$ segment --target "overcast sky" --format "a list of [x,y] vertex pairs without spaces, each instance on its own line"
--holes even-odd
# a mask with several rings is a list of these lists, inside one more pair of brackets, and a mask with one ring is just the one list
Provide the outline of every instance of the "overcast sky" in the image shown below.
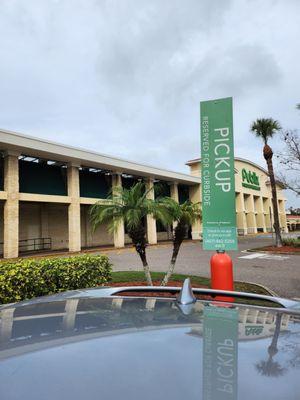
[[[258,117],[274,117],[285,128],[295,129],[300,127],[300,113],[294,106],[300,102],[300,0],[294,0],[119,0],[0,0],[0,127],[44,138],[174,170],[188,172],[185,162],[200,155],[199,116],[199,101],[232,96],[234,101],[235,156],[247,158],[265,167],[261,142],[249,133],[250,122]],[[288,193],[289,205],[300,207],[300,200]],[[270,144],[275,150],[280,147],[280,139],[273,139]]]

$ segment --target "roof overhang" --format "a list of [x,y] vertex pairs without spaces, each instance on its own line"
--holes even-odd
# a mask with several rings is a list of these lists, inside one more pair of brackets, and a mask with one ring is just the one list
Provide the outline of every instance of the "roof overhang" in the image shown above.
[[175,182],[188,185],[200,184],[201,178],[190,175],[167,170],[144,164],[141,164],[91,151],[61,144],[52,141],[44,140],[34,137],[5,130],[0,130],[0,150],[5,151],[7,150],[26,155],[36,157],[68,163],[72,163],[76,165],[98,168],[123,173],[156,179]]
[[[237,157],[235,157],[235,161],[238,161],[246,163],[255,167],[259,169],[267,175],[268,175],[268,171],[259,165],[253,162],[243,158]],[[186,162],[186,165],[190,166],[196,163],[201,163],[201,158],[195,158],[197,159],[193,159]]]
[[[286,185],[282,182],[278,180],[275,181],[276,185],[277,185],[283,189],[287,189]],[[269,180],[267,180],[266,183],[266,185],[271,185],[271,181]]]
[[[255,167],[259,169],[267,175],[268,178],[269,176],[269,175],[268,171],[264,169],[264,168],[253,162],[239,157],[235,157],[235,161],[238,161],[246,163]],[[197,159],[190,160],[185,164],[189,166],[194,164],[197,163],[201,163],[201,158],[197,158]],[[280,180],[276,179],[276,184],[283,189],[286,189],[286,185],[282,182]],[[271,184],[269,178],[266,182],[267,186]],[[235,169],[235,173],[237,173],[238,172],[236,168]]]

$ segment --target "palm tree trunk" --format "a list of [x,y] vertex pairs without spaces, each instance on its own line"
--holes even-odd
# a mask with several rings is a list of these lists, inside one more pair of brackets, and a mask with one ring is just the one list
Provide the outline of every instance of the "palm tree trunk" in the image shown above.
[[267,161],[268,171],[270,179],[272,194],[272,199],[274,218],[274,226],[276,241],[276,247],[282,247],[282,242],[280,228],[278,209],[276,185],[274,174],[272,159],[272,157],[271,157],[266,160]]
[[161,283],[161,286],[166,286],[168,282],[174,271],[177,258],[180,247],[182,242],[180,243],[174,243],[173,246],[173,251],[171,261],[169,265],[169,267]]
[[169,265],[169,267],[161,283],[161,286],[166,286],[168,282],[174,271],[175,266],[180,247],[185,237],[187,228],[186,224],[183,223],[179,221],[175,229],[173,240],[173,251],[171,261]]
[[142,225],[137,228],[129,230],[128,233],[130,238],[131,238],[135,248],[141,259],[145,275],[145,276],[148,286],[153,286],[150,270],[147,260],[146,255],[146,244],[145,229]]
[[138,253],[140,257],[142,262],[145,275],[148,286],[153,286],[153,284],[152,280],[149,266],[146,258],[146,254],[145,251],[138,251]]

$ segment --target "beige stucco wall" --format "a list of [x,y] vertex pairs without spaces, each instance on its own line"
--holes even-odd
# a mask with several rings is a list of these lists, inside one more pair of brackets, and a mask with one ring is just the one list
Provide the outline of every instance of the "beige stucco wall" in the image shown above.
[[[257,233],[259,231],[266,232],[271,230],[270,209],[271,208],[272,220],[273,218],[272,195],[268,176],[265,170],[246,160],[235,160],[235,179],[236,201],[237,223],[238,232],[240,235]],[[282,230],[287,231],[287,226],[285,210],[285,199],[283,190],[281,186],[277,184],[277,191],[279,215]],[[243,186],[242,173],[243,168],[244,170],[253,172],[258,176],[260,190],[257,190]],[[201,176],[201,163],[197,160],[190,164],[190,173],[194,176]]]
[[105,245],[113,245],[114,241],[113,235],[109,233],[106,225],[102,225],[98,227],[95,231],[93,231],[90,220],[89,210],[89,206],[85,206],[81,205],[81,241],[82,247],[93,247]]
[[[53,250],[66,249],[68,248],[68,210],[67,205],[61,204],[56,204],[21,202],[20,203],[19,223],[20,231],[19,240],[25,240],[37,238],[51,238]],[[23,246],[23,250],[31,250],[30,246],[27,249]]]
[[[25,239],[30,239],[42,237],[50,237],[52,242],[52,250],[67,249],[69,244],[68,235],[68,210],[67,205],[59,204],[24,203],[23,203],[20,203],[20,240]],[[81,239],[82,247],[92,247],[104,245],[113,245],[113,236],[108,231],[106,226],[102,225],[93,232],[89,217],[89,206],[81,206]]]
[[[235,163],[236,174],[235,175],[235,186],[236,192],[242,192],[248,194],[250,194],[267,198],[271,198],[271,189],[270,184],[266,183],[270,180],[269,179],[265,172],[258,168],[252,164],[236,160]],[[242,170],[244,167],[247,171],[249,170],[256,173],[259,179],[260,187],[260,191],[255,190],[242,186]],[[284,194],[282,188],[277,184],[277,194],[278,200],[285,200]]]
[[68,206],[59,204],[48,204],[46,210],[47,210],[48,224],[48,234],[52,241],[52,249],[67,249],[69,244],[68,237]]
[[[33,239],[41,237],[41,209],[40,204],[36,204],[24,203],[26,204],[20,202],[19,217],[19,240]],[[27,244],[24,242],[21,243],[23,251],[24,250],[30,250],[29,246],[23,247]]]
[[201,174],[201,170],[200,163],[198,162],[196,162],[190,165],[190,174],[193,176],[200,176]]
[[300,216],[296,216],[288,215],[287,218],[287,224],[290,231],[299,230],[300,228]]
[[168,232],[157,232],[157,240],[159,241],[163,241],[170,240],[171,238],[171,234],[168,234]]

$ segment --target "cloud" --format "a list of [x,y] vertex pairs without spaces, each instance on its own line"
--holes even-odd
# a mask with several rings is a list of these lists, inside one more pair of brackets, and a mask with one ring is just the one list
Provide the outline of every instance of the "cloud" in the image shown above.
[[[279,120],[285,128],[299,127],[299,114],[294,107],[299,101],[300,86],[299,71],[300,52],[298,44],[300,2],[260,1],[234,0],[230,1],[166,0],[36,0],[1,0],[0,5],[0,127],[38,136],[176,170],[187,171],[184,162],[199,155],[199,101],[207,99],[234,96],[235,141],[236,155],[254,160],[262,165],[261,144],[249,134],[249,126],[252,120],[260,116],[270,116]],[[276,148],[279,142],[276,138],[272,143]]]

